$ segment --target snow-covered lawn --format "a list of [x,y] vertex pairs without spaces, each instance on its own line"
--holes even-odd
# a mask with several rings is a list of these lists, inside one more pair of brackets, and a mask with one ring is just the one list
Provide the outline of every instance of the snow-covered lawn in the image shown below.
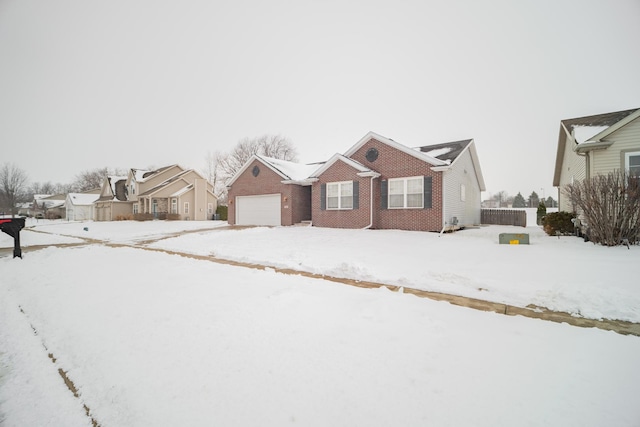
[[[227,226],[227,222],[219,221],[132,221],[98,222],[89,221],[85,222],[69,222],[62,220],[37,220],[28,218],[21,236],[23,246],[30,246],[29,239],[33,239],[35,234],[42,241],[42,234],[29,232],[33,230],[50,234],[51,243],[67,243],[56,239],[65,239],[64,235],[82,238],[96,239],[116,243],[122,242],[131,243],[158,238],[176,233],[217,228]],[[0,247],[13,246],[13,240],[7,235],[0,233]]]
[[[346,230],[309,227],[257,228],[236,231],[230,230],[165,239],[150,246],[249,262],[254,262],[336,276],[384,283],[471,297],[520,306],[531,304],[592,318],[607,318],[640,322],[640,281],[636,278],[640,259],[640,247],[600,247],[574,237],[550,238],[538,227],[508,227],[488,226],[449,234],[398,231],[394,230]],[[501,232],[530,233],[531,245],[500,245],[497,238]]]
[[[477,311],[383,289],[360,289],[321,280],[225,265],[132,248],[91,245],[73,248],[51,248],[25,253],[24,260],[0,257],[0,420],[7,426],[90,426],[83,404],[101,426],[271,426],[292,425],[315,426],[508,426],[637,426],[640,420],[637,397],[640,393],[640,337]],[[548,238],[535,227],[511,229],[531,234],[531,246],[498,245],[498,234],[512,228],[491,226],[446,235],[393,231],[337,230],[303,227],[207,230],[158,241],[152,246],[433,290],[526,305],[532,303],[594,317],[600,316],[639,321],[639,289],[633,278],[640,258],[640,248],[601,248],[574,238]],[[200,226],[217,227],[225,223],[213,222],[177,222],[51,223],[36,225],[34,230],[49,231],[50,244],[71,235],[132,244]],[[75,399],[57,373],[62,368],[80,391]],[[7,235],[0,237],[0,248],[13,246]],[[36,232],[25,228],[22,242]]]

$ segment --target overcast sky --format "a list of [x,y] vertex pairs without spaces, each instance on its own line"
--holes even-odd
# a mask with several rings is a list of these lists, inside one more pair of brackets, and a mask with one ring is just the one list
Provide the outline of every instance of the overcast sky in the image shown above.
[[0,163],[11,162],[25,170],[32,182],[70,183],[80,171],[106,166],[112,168],[142,168],[176,163],[201,170],[208,152],[230,150],[241,138],[278,133],[293,141],[302,162],[320,161],[347,150],[370,130],[411,147],[474,137],[488,193],[500,191],[557,195],[552,182],[560,119],[640,107],[640,0],[432,1],[335,1],[273,0],[267,1],[69,0],[0,0]]

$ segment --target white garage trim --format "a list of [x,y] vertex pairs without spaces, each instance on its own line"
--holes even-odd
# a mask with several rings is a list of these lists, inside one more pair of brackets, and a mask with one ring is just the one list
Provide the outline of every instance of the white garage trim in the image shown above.
[[236,225],[262,225],[277,226],[281,225],[281,194],[277,194],[246,196],[236,196]]

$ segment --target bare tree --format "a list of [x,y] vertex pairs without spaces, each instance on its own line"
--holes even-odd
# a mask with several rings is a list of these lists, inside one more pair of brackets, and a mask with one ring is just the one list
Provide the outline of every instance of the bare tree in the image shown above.
[[503,207],[503,204],[507,201],[508,195],[507,191],[502,190],[494,194],[493,199],[497,201],[498,203],[498,207]]
[[267,157],[290,161],[297,161],[297,151],[290,140],[280,135],[265,135],[254,138],[246,138],[238,142],[236,146],[228,153],[209,152],[206,157],[206,166],[204,172],[208,179],[214,185],[214,192],[220,202],[225,203],[227,195],[226,182],[238,172],[251,157],[255,154]]
[[25,193],[28,179],[26,173],[14,164],[4,163],[0,169],[0,205],[4,211],[9,212],[14,216],[17,212],[17,204],[23,200]]
[[238,142],[236,146],[230,153],[219,156],[219,167],[225,178],[230,178],[255,154],[278,159],[292,161],[297,161],[297,152],[290,140],[280,135],[262,135],[262,136],[250,139],[246,138]]
[[33,182],[28,188],[25,199],[29,200],[33,200],[35,195],[40,195],[45,194],[49,195],[64,194],[75,191],[72,184],[64,184],[58,183],[54,184],[50,182],[43,183],[37,182]]
[[110,173],[107,167],[102,168],[98,168],[91,170],[87,170],[83,171],[76,175],[75,180],[74,187],[75,191],[81,192],[98,188],[102,185],[104,178]]
[[39,194],[46,194],[51,195],[63,192],[59,190],[63,187],[61,184],[54,184],[49,181],[49,182],[42,183],[38,182],[32,183],[29,187],[28,191],[30,195]]
[[223,155],[218,151],[213,152],[208,152],[205,158],[206,163],[203,172],[207,179],[213,186],[213,190],[219,202],[223,202],[226,198],[226,193],[225,180],[223,176],[224,174],[221,168],[220,163]]
[[563,190],[573,205],[577,207],[588,228],[588,238],[594,242],[609,246],[618,245],[625,241],[632,243],[637,243],[640,235],[640,177],[630,175],[624,171],[619,170],[605,175],[597,175],[591,178],[565,186]]

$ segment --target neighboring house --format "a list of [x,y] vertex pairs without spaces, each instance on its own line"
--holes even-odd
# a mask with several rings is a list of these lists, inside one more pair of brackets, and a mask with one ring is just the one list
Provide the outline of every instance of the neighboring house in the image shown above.
[[21,216],[25,216],[29,217],[33,216],[32,211],[33,213],[33,203],[31,202],[26,202],[24,203],[20,203],[15,206],[18,208],[18,215]]
[[44,208],[44,214],[45,218],[54,219],[65,218],[66,214],[66,209],[65,205],[66,195],[65,193],[60,193],[55,195],[49,196],[40,200]]
[[[26,215],[35,217],[46,218],[61,218],[65,216],[64,208],[65,194],[50,195],[46,194],[37,194],[33,196],[34,199],[29,209],[25,213]],[[20,212],[22,212],[21,208]]]
[[[229,182],[229,224],[288,225],[307,219],[310,204],[310,218],[314,226],[341,228],[362,228],[442,231],[480,223],[480,194],[485,188],[473,139],[415,148],[410,148],[370,131],[343,155],[337,154],[324,163],[312,166],[298,165],[298,169],[288,164],[291,170],[301,171],[300,175],[295,176],[282,172],[282,167],[263,175],[260,166],[268,164],[255,155]],[[279,211],[280,223],[275,220]],[[312,173],[306,171],[314,168]]]
[[133,213],[132,202],[128,201],[125,186],[127,176],[114,176],[105,177],[98,199],[94,203],[94,220],[99,221],[110,221],[125,217]]
[[166,218],[168,214],[178,215],[181,220],[205,220],[212,219],[217,208],[217,199],[213,192],[213,186],[201,174],[191,169],[185,169],[177,165],[171,165],[154,170],[131,169],[127,176],[111,177],[106,178],[99,198],[95,203],[95,211],[94,218],[99,221],[106,220],[113,220],[138,214],[152,214],[154,218]]
[[559,210],[572,212],[576,211],[567,198],[563,193],[563,188],[567,185],[600,174],[605,174],[618,170],[626,170],[632,173],[640,174],[640,108],[571,119],[561,120],[553,182],[554,187],[558,187],[558,204]]
[[497,209],[501,207],[501,204],[499,200],[495,200],[494,199],[490,200],[485,200],[481,202],[481,208],[486,209]]
[[94,217],[94,202],[101,196],[96,190],[82,193],[68,193],[65,201],[66,213],[66,219],[69,221],[81,221],[92,220]]
[[46,209],[46,204],[42,200],[46,198],[52,196],[49,194],[34,194],[30,209],[29,214],[34,217],[43,217]]

